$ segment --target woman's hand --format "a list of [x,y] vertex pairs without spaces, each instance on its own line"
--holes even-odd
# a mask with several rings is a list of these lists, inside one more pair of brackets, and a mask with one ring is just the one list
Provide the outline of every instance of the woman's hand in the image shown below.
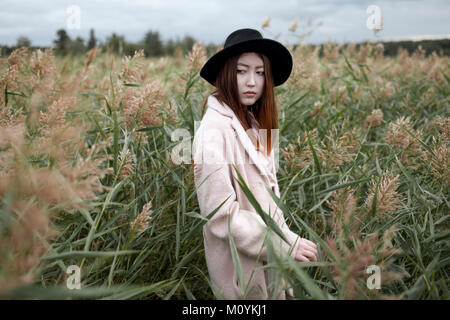
[[297,248],[297,251],[295,255],[295,259],[299,261],[305,262],[314,261],[318,261],[317,245],[314,243],[306,239],[302,238],[300,238],[300,242]]

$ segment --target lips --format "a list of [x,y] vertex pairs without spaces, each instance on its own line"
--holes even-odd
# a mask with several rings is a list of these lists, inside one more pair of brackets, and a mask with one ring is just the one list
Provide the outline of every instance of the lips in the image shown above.
[[257,93],[250,91],[248,91],[244,93],[246,96],[250,96],[251,97],[255,95]]

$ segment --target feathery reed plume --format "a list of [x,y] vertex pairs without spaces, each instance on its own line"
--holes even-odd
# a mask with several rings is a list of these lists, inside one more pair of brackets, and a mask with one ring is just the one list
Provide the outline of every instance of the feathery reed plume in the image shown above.
[[356,53],[356,43],[352,42],[353,43],[349,43],[344,49],[345,55],[350,58],[354,58],[354,57]]
[[135,90],[128,90],[128,93],[135,93],[123,96],[123,109],[127,128],[130,129],[134,126],[141,126],[160,125],[162,121],[162,116],[166,113],[169,121],[175,121],[176,115],[173,110],[170,110],[165,104],[166,97],[159,80],[157,79],[145,85],[141,91]]
[[422,152],[422,157],[425,162],[426,163],[430,164],[431,173],[439,180],[442,181],[445,188],[450,188],[450,149],[448,146],[448,137],[447,139],[442,135],[438,138],[432,136],[432,142],[430,147],[434,154],[434,157],[430,152],[426,151]]
[[450,117],[446,117],[436,116],[434,120],[433,121],[433,125],[437,127],[440,133],[440,138],[447,142],[450,140]]
[[409,133],[410,132],[420,139],[422,138],[422,133],[423,129],[414,130],[413,126],[409,118],[402,116],[395,121],[390,123],[386,132],[385,133],[386,142],[392,145],[401,150],[400,159],[402,163],[409,168],[413,169],[418,167],[418,161],[422,153],[422,148],[420,142]]
[[298,26],[298,22],[299,22],[297,18],[291,26],[290,26],[288,30],[294,33],[296,30]]
[[152,217],[151,216],[153,212],[151,209],[152,203],[151,205],[151,201],[144,205],[144,206],[142,210],[135,219],[135,220],[131,222],[131,228],[132,230],[136,230],[138,232],[144,232],[149,226],[149,221],[150,221]]
[[376,101],[376,102],[381,103],[386,101],[393,95],[394,91],[394,86],[391,81],[387,81],[379,77],[375,77],[375,83],[374,87],[377,88]]
[[0,95],[0,105],[5,105],[6,103],[5,94],[4,96],[3,91],[7,85],[8,91],[20,91],[20,83],[26,83],[27,76],[26,72],[23,72],[23,69],[27,68],[28,64],[29,56],[29,51],[27,47],[22,47],[14,50],[6,60],[7,64],[6,70],[2,70],[0,74],[0,87],[2,91]]
[[287,82],[287,87],[294,87],[293,89],[297,90],[301,88],[302,90],[306,89],[312,93],[317,93],[320,89],[320,80],[321,74],[320,69],[315,67],[319,60],[319,47],[316,47],[311,53],[308,49],[298,46],[292,51],[294,63],[292,72]]
[[366,128],[371,127],[376,127],[380,125],[382,123],[383,119],[383,113],[381,109],[373,109],[371,115],[367,116],[366,120],[365,121],[365,126]]
[[174,58],[174,65],[178,68],[179,68],[183,65],[185,58],[184,60],[183,52],[181,48],[182,47],[176,47],[173,54]]
[[383,270],[382,274],[383,286],[387,285],[389,281],[398,279],[402,276],[397,273],[388,271],[388,267],[393,263],[393,255],[400,252],[400,250],[392,248],[392,240],[395,230],[391,228],[383,234],[382,240],[380,239],[377,232],[369,235],[363,240],[359,228],[361,220],[365,218],[366,210],[357,206],[357,200],[355,196],[355,190],[349,187],[333,192],[331,199],[326,201],[328,205],[332,210],[332,215],[328,220],[328,224],[332,229],[331,235],[326,237],[325,240],[332,254],[325,253],[334,263],[331,269],[331,275],[340,287],[340,299],[358,299],[369,295],[376,298],[387,299],[397,298],[396,297],[381,294],[378,290],[374,291],[367,288],[366,283],[367,277],[366,268],[370,265],[375,264]]
[[376,245],[378,235],[375,233],[366,240],[354,239],[355,243],[353,247],[347,247],[343,242],[331,238],[327,236],[325,241],[333,254],[332,259],[337,262],[331,270],[331,274],[340,287],[340,299],[356,299],[363,294],[365,288],[365,284],[367,276],[365,272],[366,267],[373,264],[375,261],[375,256],[374,252]]
[[203,44],[204,43],[198,42],[197,42],[193,45],[192,49],[187,58],[187,70],[196,74],[198,73],[203,65],[206,61],[206,49]]
[[120,171],[119,177],[122,179],[127,177],[131,175],[134,171],[134,167],[133,158],[129,150],[127,148],[126,152],[120,151],[118,161],[122,165]]
[[263,23],[261,27],[263,29],[269,27],[270,23],[271,17],[268,17]]
[[22,66],[26,63],[26,60],[29,54],[29,50],[28,47],[22,47],[17,49],[16,49],[11,53],[7,59],[8,64],[11,66],[15,65]]
[[310,111],[311,118],[313,118],[320,112],[322,107],[322,103],[320,101],[316,101],[314,104],[313,110]]
[[[294,168],[298,168],[301,169],[308,165],[312,162],[312,153],[307,141],[307,135],[305,134],[298,137],[295,144],[290,144],[284,149],[282,151],[287,163],[284,168],[286,172]],[[312,141],[317,141],[317,130],[315,127],[312,131],[307,131]],[[315,151],[320,153],[323,150],[316,147]]]
[[98,51],[96,46],[94,46],[88,53],[88,57],[85,64],[85,70],[86,72],[88,68],[96,56]]
[[97,198],[96,192],[100,193],[104,191],[105,187],[101,185],[100,180],[106,175],[106,171],[101,168],[101,164],[107,159],[104,157],[100,157],[96,159],[88,158],[84,159],[80,157],[76,160],[74,167],[67,162],[60,162],[57,168],[66,181],[68,181],[68,193],[73,195],[71,199],[73,208],[88,208],[91,206],[85,202],[88,200]]
[[431,69],[428,74],[428,78],[434,81],[437,85],[441,86],[444,85],[444,84],[446,80],[444,76],[444,67],[440,65],[440,61],[439,61],[432,66]]
[[337,191],[334,191],[331,197],[331,200],[326,200],[327,205],[331,208],[333,216],[328,220],[328,224],[332,227],[332,234],[339,238],[344,237],[344,232],[347,234],[356,235],[359,222],[354,219],[355,214],[357,209],[356,204],[355,190],[348,187],[346,188],[342,188]]
[[[24,122],[18,123],[10,124],[6,126],[0,126],[0,148],[3,149],[0,154],[3,154],[5,161],[1,162],[0,170],[4,173],[8,172],[8,168],[11,168],[15,166],[15,161],[22,161],[22,155],[26,153],[27,148],[25,138],[25,134],[26,128]],[[0,192],[6,192],[7,188],[6,180],[0,180]]]
[[39,49],[32,53],[29,63],[33,71],[34,76],[29,82],[31,86],[31,90],[40,94],[43,95],[47,94],[54,86],[55,84],[57,72],[52,49],[51,47],[43,52]]
[[425,49],[422,48],[422,45],[419,45],[414,51],[412,55],[412,58],[417,58],[421,60],[425,59],[425,55],[426,53]]
[[0,263],[1,267],[0,287],[0,291],[7,291],[19,285],[26,285],[32,283],[33,279],[38,272],[37,268],[40,264],[40,259],[48,250],[41,239],[51,240],[57,234],[54,228],[50,226],[50,223],[47,212],[37,206],[31,201],[20,200],[15,202],[10,208],[10,221],[5,227],[9,228],[9,233],[7,237],[0,236]]
[[412,101],[410,92],[408,92],[404,98],[402,100],[402,105],[404,105],[407,111],[408,110],[413,110],[415,108],[416,104]]
[[350,129],[348,117],[346,117],[340,126],[340,128],[335,124],[328,130],[323,143],[324,149],[319,153],[319,157],[323,160],[325,166],[331,166],[336,169],[356,156],[359,146],[357,128]]
[[357,101],[360,100],[362,100],[365,95],[367,94],[366,90],[363,89],[362,86],[358,85],[354,90],[352,93],[352,98]]
[[[332,253],[329,257],[335,262],[331,270],[331,275],[340,287],[339,292],[339,299],[358,299],[370,297],[373,299],[400,299],[400,296],[384,294],[379,290],[371,289],[367,287],[368,274],[366,272],[368,266],[374,265],[380,268],[380,289],[385,288],[392,281],[400,279],[404,276],[397,272],[389,270],[390,265],[395,261],[395,255],[403,252],[399,249],[393,248],[391,242],[393,235],[393,228],[390,229],[384,233],[382,238],[379,239],[378,233],[373,233],[364,240],[352,238],[345,241],[341,238],[337,239],[326,237],[325,241]],[[345,243],[351,244],[348,247]]]
[[75,97],[69,95],[60,97],[47,107],[46,112],[41,111],[39,119],[40,135],[34,138],[33,144],[30,145],[30,154],[37,156],[44,154],[52,158],[57,161],[66,159],[84,146],[84,134],[92,125],[88,123],[80,123],[73,120],[69,121],[66,117],[67,111],[74,109],[76,105],[76,101]]
[[422,96],[421,99],[425,105],[433,105],[437,99],[438,95],[438,91],[435,86],[430,86]]
[[348,98],[346,94],[347,90],[346,86],[341,86],[335,85],[331,88],[330,93],[330,100],[338,104],[345,104],[348,102]]
[[[387,285],[392,281],[398,280],[403,278],[403,274],[398,272],[389,270],[389,268],[393,263],[395,259],[394,255],[398,255],[404,253],[400,248],[395,248],[392,242],[396,231],[397,227],[394,223],[389,229],[385,231],[381,240],[381,247],[380,243],[377,249],[377,253],[379,258],[378,265],[382,271],[382,274],[380,286],[383,287]],[[399,297],[386,295],[382,295],[381,298],[384,299],[399,299]]]
[[26,116],[23,111],[23,108],[11,109],[13,108],[1,108],[0,111],[0,127],[5,127],[3,128],[14,126],[19,124],[25,122],[26,118]]
[[339,58],[340,54],[339,55],[339,50],[342,46],[342,45],[328,42],[324,44],[323,49],[324,54],[323,58],[327,61],[331,61],[329,62],[335,61]]
[[[164,56],[166,57],[160,57],[158,61],[157,62],[153,61],[151,61],[149,67],[149,71],[153,71],[159,73],[160,73],[164,72],[169,60],[168,61],[168,57]],[[145,78],[147,77],[143,78],[141,79],[143,80],[147,79]],[[146,76],[149,73],[145,73]]]
[[46,111],[40,111],[40,115],[39,122],[42,128],[41,134],[47,135],[50,129],[54,127],[63,125],[65,123],[65,119],[66,113],[70,110],[75,107],[75,97],[63,96],[58,99],[52,102],[52,104],[48,106]]
[[144,56],[144,49],[140,49],[135,52],[133,56],[125,56],[122,60],[122,71],[118,75],[118,79],[126,83],[138,83],[145,77],[146,71],[146,67],[145,69],[146,64]]
[[[0,113],[0,157],[2,164],[0,170],[0,197],[8,200],[7,206],[2,209],[10,218],[4,226],[4,232],[0,234],[0,288],[8,289],[17,285],[30,283],[38,272],[42,256],[47,251],[48,243],[59,232],[52,224],[53,220],[58,217],[55,213],[63,210],[76,210],[92,208],[86,200],[98,198],[96,192],[104,191],[99,179],[103,177],[105,171],[99,167],[104,160],[101,156],[95,159],[92,153],[83,159],[81,155],[86,148],[85,134],[93,126],[85,121],[80,121],[79,113],[72,113],[68,118],[67,113],[80,107],[81,98],[78,93],[87,71],[79,71],[74,78],[64,77],[63,71],[58,73],[54,57],[51,49],[33,51],[30,57],[26,48],[13,52],[7,60],[9,72],[0,76],[0,80],[11,93],[10,106],[6,104]],[[87,67],[93,59],[93,53],[88,59]],[[15,106],[19,99],[21,108]]]
[[380,182],[378,186],[376,181],[372,181],[367,198],[366,197],[365,205],[368,210],[371,210],[376,193],[376,211],[378,216],[382,218],[389,218],[388,212],[389,213],[393,211],[402,207],[402,199],[400,194],[396,191],[399,186],[398,180],[399,176],[398,174],[394,176],[394,175],[391,171],[384,175]]
[[315,152],[323,167],[336,169],[340,166],[349,161],[355,156],[359,148],[357,128],[350,129],[350,125],[347,117],[342,123],[340,128],[335,124],[327,131],[323,139],[319,139],[316,128],[297,138],[297,144],[292,144],[285,148],[282,152],[285,157],[287,164],[285,170],[289,168],[302,168],[312,163],[313,159],[312,151],[307,138],[309,136]]
[[375,46],[375,59],[378,60],[382,58],[383,58],[384,54],[384,47],[383,43],[377,43]]
[[[50,223],[50,212],[54,207],[71,209],[90,208],[84,201],[88,198],[95,198],[93,191],[103,191],[98,183],[98,177],[101,176],[102,170],[98,169],[99,162],[83,161],[74,167],[70,166],[72,154],[66,154],[64,159],[60,159],[50,168],[34,166],[29,160],[32,156],[30,152],[30,142],[25,139],[26,129],[24,122],[12,127],[0,127],[1,146],[10,152],[1,151],[2,156],[9,162],[1,169],[0,190],[0,197],[10,197],[8,206],[11,222],[4,226],[9,233],[7,237],[0,233],[0,262],[2,266],[0,280],[0,288],[7,290],[18,285],[30,283],[38,271],[41,256],[46,252],[45,241],[51,240],[52,236],[56,235],[56,231]],[[91,173],[95,177],[88,177]],[[67,164],[67,168],[62,167]]]
[[[176,111],[166,104],[167,98],[159,79],[155,79],[141,86],[140,88],[125,86],[124,83],[133,83],[143,81],[146,77],[147,72],[143,49],[134,53],[133,57],[126,57],[122,59],[122,72],[118,75],[118,79],[115,97],[115,108],[118,109],[122,105],[124,119],[127,129],[131,129],[135,127],[154,125],[161,125],[163,115],[169,122],[177,121]],[[137,132],[133,135],[137,138]]]
[[359,51],[356,57],[356,59],[358,62],[358,63],[362,64],[366,63],[367,58],[369,55],[371,50],[370,43],[367,42],[362,44],[359,47]]

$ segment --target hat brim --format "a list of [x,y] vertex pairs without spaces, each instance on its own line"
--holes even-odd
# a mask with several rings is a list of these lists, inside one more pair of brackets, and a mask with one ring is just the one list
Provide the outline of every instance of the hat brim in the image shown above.
[[270,60],[274,82],[274,86],[278,86],[284,83],[289,77],[292,70],[293,60],[289,50],[280,43],[274,40],[268,39],[255,39],[227,47],[216,53],[206,62],[200,71],[200,76],[206,80],[212,85],[215,86],[215,81],[217,76],[225,61],[228,57],[247,52],[256,52],[264,54]]

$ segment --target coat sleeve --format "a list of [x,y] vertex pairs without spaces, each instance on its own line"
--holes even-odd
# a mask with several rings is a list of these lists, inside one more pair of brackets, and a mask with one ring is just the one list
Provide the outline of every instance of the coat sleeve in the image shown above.
[[[205,141],[202,137],[200,129],[194,140],[193,146],[194,164],[194,177],[199,205],[202,216],[207,216],[218,207],[224,200],[228,199],[205,225],[208,231],[216,237],[224,241],[229,241],[228,228],[228,219],[230,219],[230,230],[237,249],[240,253],[256,259],[259,255],[260,259],[267,261],[267,249],[263,245],[266,234],[267,227],[262,219],[256,211],[241,208],[236,197],[235,184],[233,180],[232,161],[226,156],[232,153],[231,143],[226,144],[230,137],[222,130],[217,130],[204,135]],[[281,255],[280,245],[285,253],[290,251],[293,256],[299,237],[284,226],[283,232],[291,244],[288,244],[273,232],[273,247],[277,255]]]

